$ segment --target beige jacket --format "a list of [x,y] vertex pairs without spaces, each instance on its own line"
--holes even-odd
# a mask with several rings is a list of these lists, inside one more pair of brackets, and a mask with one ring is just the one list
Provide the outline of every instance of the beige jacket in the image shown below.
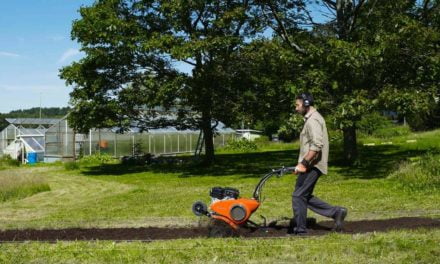
[[306,114],[304,118],[305,122],[304,126],[300,135],[300,154],[297,162],[301,162],[302,160],[310,150],[319,152],[315,159],[310,163],[315,167],[320,170],[323,174],[327,174],[328,170],[328,161],[329,147],[328,134],[325,121],[324,119],[315,108],[311,107],[311,108],[308,114]]

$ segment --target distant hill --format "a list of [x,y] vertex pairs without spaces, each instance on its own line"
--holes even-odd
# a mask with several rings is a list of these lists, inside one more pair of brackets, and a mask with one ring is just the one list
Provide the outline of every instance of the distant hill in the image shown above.
[[[39,118],[40,116],[40,108],[38,107],[28,109],[14,110],[8,113],[4,114],[0,113],[0,131],[4,129],[7,125],[5,118]],[[44,118],[61,118],[65,116],[70,110],[70,108],[68,107],[64,107],[60,108],[56,107],[52,107],[48,108],[41,108],[41,117]]]

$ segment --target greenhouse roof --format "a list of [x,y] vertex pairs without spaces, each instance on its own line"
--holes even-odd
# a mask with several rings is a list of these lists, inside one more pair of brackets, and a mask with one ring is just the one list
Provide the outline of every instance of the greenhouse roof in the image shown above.
[[[164,128],[160,128],[150,129],[144,132],[155,134],[153,133],[190,133],[199,132],[199,129],[190,129],[180,130],[174,127],[168,127]],[[233,133],[236,131],[232,129],[227,127],[221,122],[219,122],[216,128],[216,132],[223,133]],[[130,132],[135,133],[140,133],[141,129],[135,126],[134,126],[130,128]],[[116,127],[111,130],[114,132],[116,132],[120,130],[120,128]]]
[[51,125],[55,124],[61,120],[62,119],[57,119],[41,118],[43,119],[37,118],[7,118],[5,119],[9,124],[18,125]]

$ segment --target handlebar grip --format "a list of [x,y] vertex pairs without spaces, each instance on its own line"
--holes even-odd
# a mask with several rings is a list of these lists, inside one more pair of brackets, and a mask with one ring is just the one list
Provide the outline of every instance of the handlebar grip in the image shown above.
[[283,168],[284,172],[294,172],[296,169],[296,167],[285,167]]

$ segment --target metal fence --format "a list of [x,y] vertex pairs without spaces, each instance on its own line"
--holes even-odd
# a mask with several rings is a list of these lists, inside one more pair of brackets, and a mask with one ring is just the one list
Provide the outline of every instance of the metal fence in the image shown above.
[[[170,155],[174,154],[195,152],[199,135],[199,131],[185,130],[187,131],[173,131],[169,132],[161,130],[158,132],[154,131],[139,133],[134,132],[122,134],[116,133],[109,129],[102,129],[90,130],[88,134],[75,134],[73,130],[68,126],[67,120],[61,120],[59,123],[53,126],[46,131],[45,151],[45,157],[49,159],[70,158],[81,156],[93,155],[97,153],[106,154],[116,157],[129,156],[139,153],[150,153],[156,155]],[[225,133],[218,133],[214,138],[214,147],[224,146],[229,141],[235,138],[235,132],[228,131]]]

